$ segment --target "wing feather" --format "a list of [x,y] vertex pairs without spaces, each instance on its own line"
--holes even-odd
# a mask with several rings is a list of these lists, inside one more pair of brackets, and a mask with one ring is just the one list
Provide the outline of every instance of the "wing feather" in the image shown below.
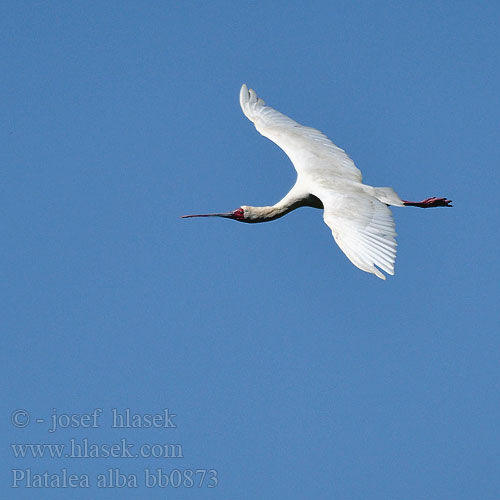
[[258,98],[254,90],[250,89],[244,84],[240,92],[240,102],[243,112],[261,134],[277,144],[287,155],[294,165],[298,173],[306,172],[313,175],[317,171],[323,175],[361,182],[362,176],[360,171],[346,153],[332,142],[328,137],[318,130],[313,128],[304,126],[285,115],[266,105],[262,99]]
[[349,196],[339,196],[334,193],[325,191],[319,196],[324,206],[324,221],[330,228],[336,242],[352,263],[364,271],[374,274],[381,279],[385,279],[385,275],[376,267],[393,276],[397,244],[395,239],[396,235],[395,226],[390,209],[386,205],[375,198],[364,193],[359,193]]

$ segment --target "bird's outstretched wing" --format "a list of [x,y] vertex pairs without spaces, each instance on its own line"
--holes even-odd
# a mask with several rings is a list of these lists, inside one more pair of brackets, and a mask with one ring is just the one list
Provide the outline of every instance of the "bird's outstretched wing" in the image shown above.
[[254,90],[250,89],[244,84],[241,88],[240,95],[240,102],[243,112],[261,134],[276,143],[287,155],[294,165],[298,173],[306,173],[312,175],[317,171],[323,176],[361,182],[362,176],[360,171],[346,153],[332,142],[321,132],[313,128],[301,125],[285,115],[266,105],[262,99],[258,98]]
[[394,264],[396,256],[395,224],[390,210],[387,205],[367,194],[359,192],[339,196],[334,193],[325,190],[318,194],[324,206],[324,221],[330,228],[336,242],[352,263],[362,270],[374,274],[378,277],[385,280],[385,276],[375,265],[392,276],[394,273]]

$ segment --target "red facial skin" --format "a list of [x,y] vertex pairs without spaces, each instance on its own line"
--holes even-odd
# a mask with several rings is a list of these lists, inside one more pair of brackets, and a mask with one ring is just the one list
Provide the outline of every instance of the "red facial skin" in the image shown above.
[[232,218],[236,219],[234,220],[242,221],[245,219],[244,215],[244,211],[242,208],[238,208],[232,212]]

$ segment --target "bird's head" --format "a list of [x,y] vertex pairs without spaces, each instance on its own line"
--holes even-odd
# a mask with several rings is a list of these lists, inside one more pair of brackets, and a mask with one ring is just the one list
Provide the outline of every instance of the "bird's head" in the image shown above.
[[242,222],[251,222],[247,218],[246,209],[250,207],[247,207],[244,206],[230,212],[224,213],[201,214],[189,215],[181,216],[181,218],[204,217],[218,217],[227,218]]

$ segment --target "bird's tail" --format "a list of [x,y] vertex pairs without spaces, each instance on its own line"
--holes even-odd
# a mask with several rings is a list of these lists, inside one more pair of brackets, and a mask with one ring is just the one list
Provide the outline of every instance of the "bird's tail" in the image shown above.
[[393,188],[389,187],[379,187],[377,188],[373,188],[374,192],[373,195],[380,201],[388,205],[399,206],[404,206],[404,203],[394,190]]

